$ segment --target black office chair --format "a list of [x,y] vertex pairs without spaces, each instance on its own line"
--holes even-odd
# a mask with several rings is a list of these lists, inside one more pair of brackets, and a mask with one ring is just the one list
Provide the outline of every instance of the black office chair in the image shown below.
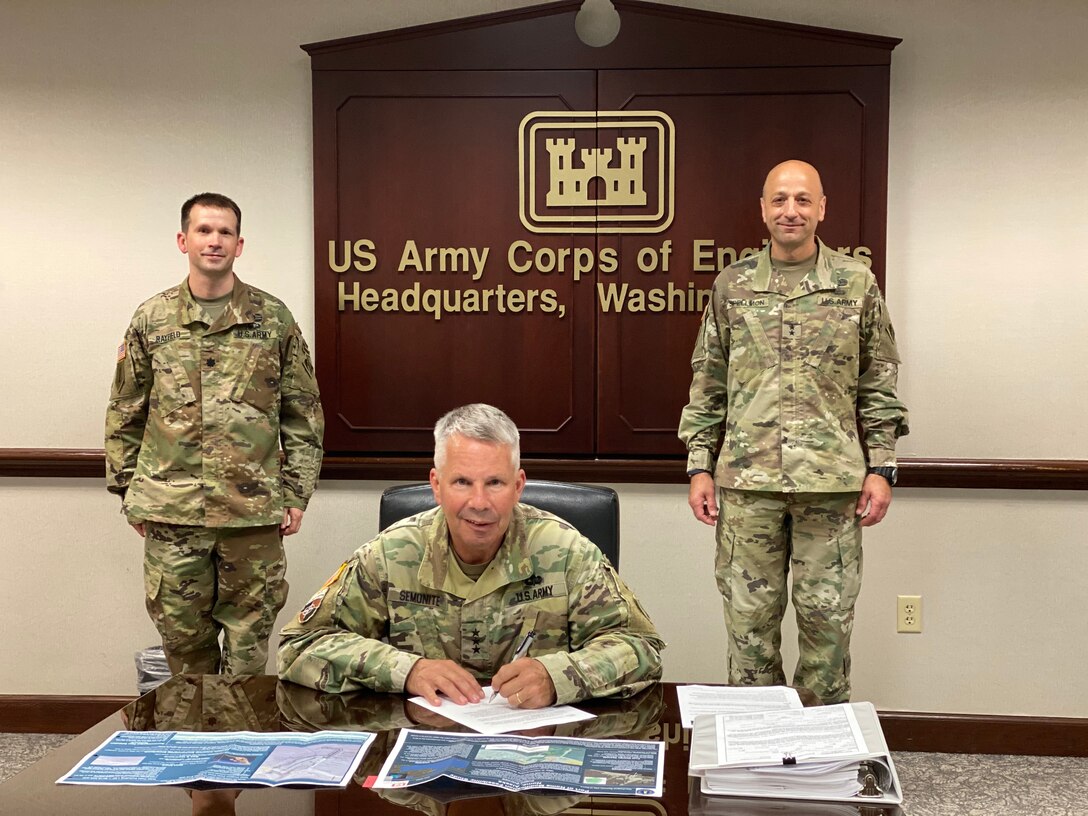
[[[521,497],[522,502],[552,513],[572,524],[580,533],[596,544],[617,570],[619,559],[619,515],[618,494],[609,488],[571,483],[537,480],[528,480]],[[379,511],[379,526],[382,531],[395,522],[436,506],[430,484],[414,484],[388,488],[381,495]]]

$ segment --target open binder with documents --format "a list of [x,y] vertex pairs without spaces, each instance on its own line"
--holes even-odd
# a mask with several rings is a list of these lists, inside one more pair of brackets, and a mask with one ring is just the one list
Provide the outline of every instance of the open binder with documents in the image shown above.
[[901,785],[872,703],[862,702],[793,710],[700,715],[695,718],[691,739],[689,775],[700,778],[700,790],[707,795],[806,800],[881,805],[902,803]]

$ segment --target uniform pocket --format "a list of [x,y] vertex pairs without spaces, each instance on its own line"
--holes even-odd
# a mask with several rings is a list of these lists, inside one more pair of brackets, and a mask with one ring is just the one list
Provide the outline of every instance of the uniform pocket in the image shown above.
[[196,396],[179,355],[175,350],[167,346],[158,350],[153,354],[154,384],[152,398],[160,415],[166,417],[181,407],[196,402]]
[[145,563],[144,568],[145,607],[152,620],[157,623],[162,620],[163,614],[161,597],[162,569],[156,565]]
[[161,587],[162,575],[161,567],[146,565],[144,571],[144,583],[145,595],[149,600],[158,598],[159,592]]
[[286,564],[282,559],[267,566],[265,573],[265,607],[268,611],[267,614],[270,620],[270,625],[274,625],[275,619],[280,610],[284,607],[288,595],[289,585],[285,578]]
[[261,345],[254,345],[246,355],[241,374],[232,394],[232,399],[247,403],[262,412],[268,412],[278,403],[280,396],[280,367],[278,354],[271,348]]
[[125,399],[140,394],[141,387],[137,377],[134,364],[134,354],[132,350],[137,342],[126,336],[124,356],[116,364],[112,392],[115,399]]
[[805,358],[808,365],[818,369],[821,374],[845,390],[852,389],[857,384],[859,361],[858,363],[861,308],[848,308],[835,310],[822,319],[819,332],[811,347],[811,353]]
[[419,655],[429,659],[444,659],[450,657],[442,648],[434,621],[435,610],[410,604],[399,604],[389,608],[389,644],[397,649]]
[[[525,622],[521,629],[521,634],[509,644],[510,656],[520,643],[520,639],[530,630],[535,632],[534,640],[529,650],[529,657],[546,654],[567,651],[569,640],[569,621],[566,613],[561,614],[541,609],[535,610],[525,609]],[[503,659],[509,659],[509,655]]]
[[839,610],[849,610],[853,608],[860,593],[863,568],[863,554],[861,545],[857,540],[857,532],[852,531],[839,535],[838,544],[841,565],[841,589],[839,599]]
[[803,555],[803,561],[794,561],[795,572],[793,598],[795,607],[829,614],[852,611],[860,592],[862,575],[862,557],[860,531],[856,521],[853,517],[851,504],[851,517],[835,535],[826,539],[826,544],[814,543],[807,545]]
[[743,385],[778,362],[778,355],[769,338],[762,321],[761,313],[750,311],[739,312],[739,319],[734,322],[731,331],[728,366],[729,376],[737,385]]

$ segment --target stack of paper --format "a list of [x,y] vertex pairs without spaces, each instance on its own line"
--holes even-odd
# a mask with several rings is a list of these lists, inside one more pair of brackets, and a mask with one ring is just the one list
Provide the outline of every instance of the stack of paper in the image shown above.
[[757,796],[773,792],[792,795],[801,798],[835,798],[855,796],[861,789],[858,777],[859,761],[844,761],[825,763],[806,763],[795,766],[779,766],[721,769],[712,769],[705,772],[705,787],[708,792],[721,794]]
[[689,774],[701,778],[701,789],[705,794],[883,803],[900,803],[901,795],[898,779],[873,706],[867,702],[820,707],[696,715],[692,732]]
[[798,693],[795,689],[783,686],[751,686],[743,687],[725,686],[683,685],[677,687],[676,691],[681,713],[681,723],[684,728],[693,728],[694,717],[703,714],[737,713],[783,709],[799,709],[803,707]]

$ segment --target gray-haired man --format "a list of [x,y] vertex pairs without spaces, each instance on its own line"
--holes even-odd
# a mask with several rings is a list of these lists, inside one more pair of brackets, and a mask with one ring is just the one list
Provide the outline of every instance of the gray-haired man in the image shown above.
[[[438,507],[394,524],[358,550],[310,600],[284,633],[279,654],[280,677],[322,690],[351,691],[362,688],[419,694],[437,704],[439,693],[460,704],[482,700],[481,680],[486,680],[513,705],[531,708],[607,695],[635,693],[660,677],[660,650],[665,646],[639,603],[596,546],[559,518],[519,502],[526,476],[521,469],[517,428],[503,412],[489,405],[475,404],[453,410],[436,423],[435,465],[429,477]],[[530,631],[536,633],[527,656],[510,660]]]

